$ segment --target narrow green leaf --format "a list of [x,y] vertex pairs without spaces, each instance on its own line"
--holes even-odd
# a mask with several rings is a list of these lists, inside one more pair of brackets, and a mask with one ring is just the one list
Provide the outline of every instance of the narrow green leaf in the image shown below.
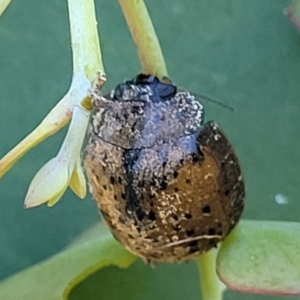
[[223,243],[217,257],[217,271],[221,279],[226,285],[230,289],[248,293],[282,295],[300,295],[300,223],[267,221],[242,221]]
[[114,239],[103,224],[98,224],[88,231],[71,245],[62,252],[51,258],[27,269],[5,280],[0,283],[0,299],[11,300],[15,300],[19,299],[26,300],[60,300],[67,299],[69,293],[72,288],[91,274],[100,269],[107,266],[112,265],[122,268],[126,268],[134,261],[135,257],[129,253],[117,242]]

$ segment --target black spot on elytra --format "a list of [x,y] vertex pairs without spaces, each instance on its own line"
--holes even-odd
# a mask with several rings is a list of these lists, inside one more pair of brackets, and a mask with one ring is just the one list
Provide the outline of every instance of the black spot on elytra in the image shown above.
[[143,220],[145,216],[144,212],[140,209],[139,209],[137,210],[136,211],[136,215],[138,220],[141,221]]
[[196,241],[192,241],[188,243],[189,249],[189,253],[191,254],[195,252],[199,251],[199,249],[198,242]]
[[172,225],[173,229],[178,232],[179,231],[181,230],[181,226],[177,224],[176,225]]
[[215,235],[215,229],[213,228],[209,228],[208,233],[208,235]]
[[162,190],[164,190],[168,187],[168,183],[166,181],[162,181],[160,186]]
[[115,183],[115,179],[112,175],[110,178],[110,182],[113,186]]
[[118,183],[121,184],[123,183],[123,181],[121,177],[119,175],[118,179]]
[[121,196],[124,201],[126,198],[126,197],[125,193],[121,193]]
[[188,213],[184,213],[186,214],[184,215],[186,219],[191,219],[192,218],[192,214]]
[[118,198],[115,194],[114,196],[114,200],[117,200]]
[[186,179],[186,184],[190,184],[191,182],[191,180],[190,179]]
[[177,178],[178,176],[178,172],[176,171],[175,170],[173,174],[174,178]]
[[188,237],[190,237],[194,235],[195,233],[196,232],[192,229],[188,230],[186,230],[186,233]]
[[195,162],[199,162],[199,161],[201,157],[201,156],[195,153],[194,152],[191,156],[192,160],[192,162],[197,163]]
[[145,184],[144,180],[139,180],[138,183],[138,187],[144,187]]
[[105,185],[102,186],[104,190],[107,190],[107,186]]
[[173,215],[172,217],[175,221],[179,221],[177,220],[179,219],[177,215]]
[[178,192],[179,190],[176,186],[174,189],[174,192]]
[[151,221],[155,221],[156,220],[156,216],[154,212],[152,211],[150,211],[148,215],[148,217]]
[[202,212],[205,214],[209,214],[211,211],[211,209],[209,205],[207,205],[202,208]]
[[230,194],[230,190],[226,190],[224,193],[225,196],[228,196]]

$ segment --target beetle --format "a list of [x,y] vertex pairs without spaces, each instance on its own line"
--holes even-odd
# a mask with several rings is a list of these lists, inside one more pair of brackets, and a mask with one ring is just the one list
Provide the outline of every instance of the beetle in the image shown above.
[[153,75],[141,74],[134,78],[118,85],[110,94],[104,97],[97,95],[93,98],[93,110],[87,135],[87,140],[84,152],[84,163],[91,191],[104,219],[113,235],[128,250],[150,263],[163,262],[177,262],[184,261],[209,250],[226,237],[239,220],[244,206],[245,191],[240,165],[232,147],[217,123],[213,121],[203,123],[204,107],[191,92],[179,88],[167,79],[160,80]]

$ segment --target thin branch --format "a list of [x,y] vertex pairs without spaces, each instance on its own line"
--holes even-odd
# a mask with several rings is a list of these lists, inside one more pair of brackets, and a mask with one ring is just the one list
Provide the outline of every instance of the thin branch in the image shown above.
[[150,17],[147,10],[146,6],[142,0],[118,0],[133,38],[136,45],[143,72],[147,74],[152,74],[157,76],[160,78],[167,76],[167,70],[163,55]]
[[202,300],[222,300],[222,295],[225,287],[220,281],[216,273],[216,259],[217,249],[212,249],[208,252],[203,254],[196,258],[197,265],[200,277],[200,286],[202,294]]
[[105,80],[104,70],[101,57],[101,53],[97,29],[97,25],[93,0],[68,0],[71,38],[72,42],[73,60],[73,76],[71,85],[68,92],[47,115],[39,125],[35,129],[0,160],[0,178],[12,167],[14,163],[30,149],[37,145],[44,140],[55,133],[67,124],[71,117],[75,106],[81,107],[87,109],[90,107],[87,98],[93,81],[98,79],[102,85]]
[[97,78],[97,72],[105,73],[103,65],[97,28],[97,23],[96,19],[94,1],[92,0],[68,0],[69,16],[71,37],[73,56],[73,73],[81,72],[83,71],[91,83]]
[[0,17],[4,11],[5,11],[9,4],[10,4],[11,0],[0,0]]

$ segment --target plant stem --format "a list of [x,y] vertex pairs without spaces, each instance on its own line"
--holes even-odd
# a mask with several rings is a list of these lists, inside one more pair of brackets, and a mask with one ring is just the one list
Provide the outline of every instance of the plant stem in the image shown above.
[[[82,106],[81,102],[89,95],[89,90],[93,81],[99,78],[98,72],[104,72],[99,41],[93,0],[68,0],[69,13],[73,58],[73,75],[71,87],[68,92],[55,106],[35,129],[8,153],[0,160],[0,178],[12,167],[15,162],[29,150],[47,138],[55,133],[68,123],[72,115],[73,110],[75,106]],[[86,101],[83,103],[85,108],[90,107]],[[100,79],[106,79],[103,75]]]
[[9,4],[10,4],[11,0],[0,0],[0,17],[2,14],[6,9]]
[[210,250],[210,251],[199,256],[196,260],[197,265],[200,277],[200,287],[202,294],[202,300],[222,300],[222,294],[225,287],[219,280],[216,271],[216,260],[217,250],[215,249]]
[[128,26],[130,30],[134,41],[137,47],[138,54],[141,64],[143,72],[147,74],[152,74],[157,76],[160,78],[167,76],[167,71],[163,55],[150,17],[147,10],[146,6],[142,0],[118,0],[121,7],[126,20]]
[[104,73],[104,69],[102,60],[100,44],[97,29],[97,24],[95,12],[94,0],[68,0],[69,16],[70,26],[73,57],[73,73],[81,72],[83,71],[91,83],[97,78],[97,73],[100,72]]

